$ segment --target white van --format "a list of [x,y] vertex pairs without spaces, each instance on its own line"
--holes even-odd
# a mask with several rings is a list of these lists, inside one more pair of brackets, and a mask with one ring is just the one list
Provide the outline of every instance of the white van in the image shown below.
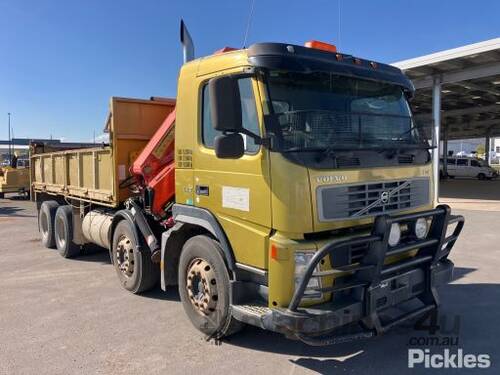
[[[452,178],[457,177],[462,177],[477,178],[481,180],[488,179],[492,179],[498,177],[498,172],[494,168],[484,165],[482,161],[474,158],[464,157],[447,157],[447,171],[448,177]],[[440,160],[440,176],[443,177],[443,157]]]

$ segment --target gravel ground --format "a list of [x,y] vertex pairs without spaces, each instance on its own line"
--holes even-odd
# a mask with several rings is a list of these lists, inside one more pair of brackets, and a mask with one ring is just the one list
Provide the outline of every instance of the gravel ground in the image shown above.
[[[117,374],[154,374],[197,373],[201,374],[250,373],[371,373],[398,374],[408,370],[408,347],[413,337],[427,335],[407,327],[400,327],[381,337],[329,347],[309,347],[276,334],[251,327],[218,345],[203,340],[184,315],[177,291],[173,288],[166,293],[158,289],[140,296],[130,294],[121,288],[105,251],[94,251],[71,261],[61,258],[56,251],[44,248],[39,241],[34,204],[9,197],[0,201],[0,345],[0,374]],[[470,210],[460,210],[467,220],[465,229],[451,256],[456,265],[455,282],[440,289],[445,326],[452,326],[455,318],[459,320],[458,346],[466,353],[489,353],[492,363],[491,368],[478,371],[482,373],[499,373],[500,301],[500,236],[498,228],[500,213],[495,211],[477,211],[472,205]],[[441,353],[443,348],[432,346],[420,346]],[[412,373],[428,373],[423,368],[412,369]],[[437,373],[451,370],[432,370]]]

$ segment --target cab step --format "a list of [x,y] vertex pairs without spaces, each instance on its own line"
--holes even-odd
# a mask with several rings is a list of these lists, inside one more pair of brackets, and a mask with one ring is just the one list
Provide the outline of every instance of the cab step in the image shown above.
[[265,320],[271,318],[272,310],[268,307],[259,301],[249,303],[234,305],[231,306],[232,312],[233,317],[238,320],[247,324],[253,325],[262,328],[266,329]]

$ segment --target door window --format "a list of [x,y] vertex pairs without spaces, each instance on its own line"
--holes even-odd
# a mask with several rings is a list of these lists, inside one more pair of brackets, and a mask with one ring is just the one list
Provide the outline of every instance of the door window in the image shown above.
[[467,166],[468,164],[468,160],[466,159],[458,159],[457,162],[457,166]]
[[476,160],[471,160],[471,166],[474,167],[481,167],[480,163]]
[[[253,93],[252,82],[251,78],[242,78],[238,80],[238,84],[240,92],[242,115],[242,124],[244,128],[258,135],[259,131],[258,119],[254,94]],[[208,148],[214,148],[214,140],[216,136],[221,134],[221,132],[214,129],[212,125],[210,110],[210,100],[208,86],[207,84],[203,88],[202,108],[203,106],[202,121],[202,143]],[[255,143],[254,139],[242,134],[244,139],[245,151],[247,153],[256,153],[259,149],[259,145]]]

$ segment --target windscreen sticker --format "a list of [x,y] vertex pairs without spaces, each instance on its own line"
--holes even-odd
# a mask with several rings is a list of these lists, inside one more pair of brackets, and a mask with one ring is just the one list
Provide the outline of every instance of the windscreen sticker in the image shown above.
[[242,188],[226,186],[222,186],[222,206],[225,208],[229,208],[249,212],[249,196],[250,192],[248,188]]

